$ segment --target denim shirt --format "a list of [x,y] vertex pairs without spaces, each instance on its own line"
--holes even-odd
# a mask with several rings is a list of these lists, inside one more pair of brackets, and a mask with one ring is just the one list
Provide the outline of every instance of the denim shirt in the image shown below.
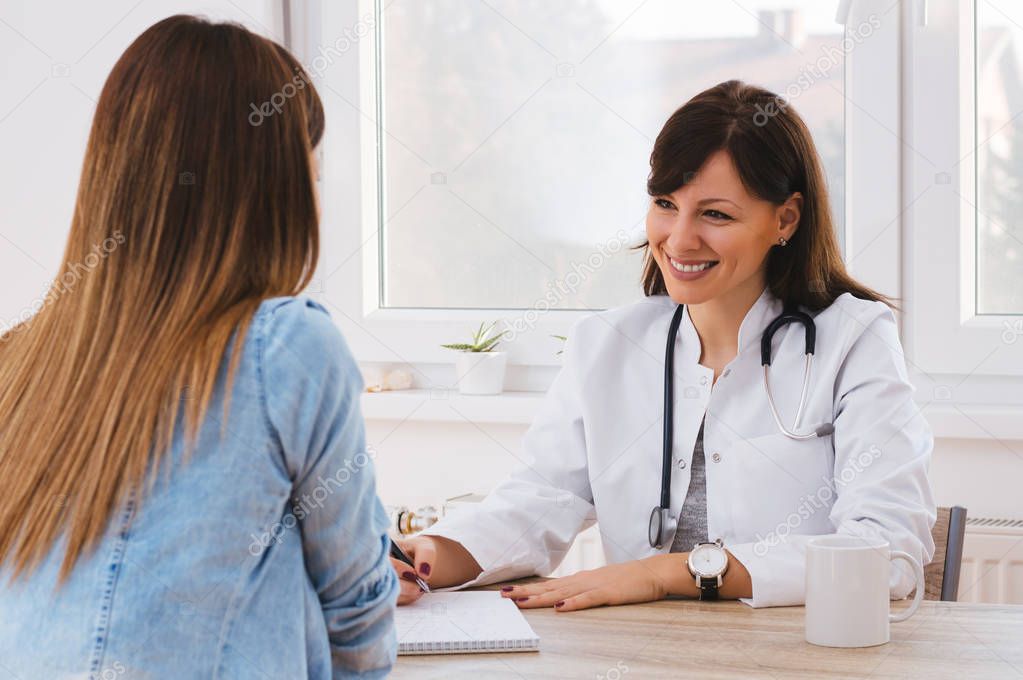
[[322,306],[308,298],[275,298],[262,302],[245,339],[226,418],[224,412],[226,360],[221,363],[217,387],[190,461],[183,463],[180,425],[153,489],[133,495],[114,516],[98,548],[80,558],[65,586],[54,590],[65,544],[59,541],[39,568],[11,583],[9,568],[0,569],[0,677],[26,680],[72,678],[111,680],[179,678],[383,678],[396,660],[396,639],[392,620],[399,586],[388,559],[387,516],[375,492],[374,452],[367,449],[359,404],[363,381],[346,343]]

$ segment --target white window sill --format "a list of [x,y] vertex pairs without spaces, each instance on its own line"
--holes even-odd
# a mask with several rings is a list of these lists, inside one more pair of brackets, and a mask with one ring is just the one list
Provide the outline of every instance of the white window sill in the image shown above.
[[544,392],[519,392],[511,391],[492,396],[462,395],[456,390],[444,390],[409,389],[403,390],[363,393],[361,401],[363,416],[366,420],[386,420],[440,422],[520,424],[529,425],[537,414],[544,396]]
[[[509,391],[493,396],[462,395],[456,390],[409,389],[374,393],[363,393],[361,402],[363,415],[366,420],[391,420],[421,422],[488,423],[530,425],[539,411],[544,396],[543,392]],[[936,438],[989,439],[1023,439],[1023,423],[1016,409],[972,405],[955,407],[945,404],[929,404],[923,409]]]

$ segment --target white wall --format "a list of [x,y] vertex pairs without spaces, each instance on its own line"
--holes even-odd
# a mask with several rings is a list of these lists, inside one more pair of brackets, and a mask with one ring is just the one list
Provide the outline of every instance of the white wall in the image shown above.
[[931,469],[932,484],[938,505],[960,505],[966,507],[969,516],[1023,519],[1023,440],[963,439],[937,439]]
[[70,225],[82,161],[96,101],[110,69],[129,44],[144,30],[162,18],[181,13],[202,14],[212,19],[238,21],[251,29],[279,40],[280,3],[273,0],[200,1],[192,0],[118,0],[99,3],[77,2],[37,2],[0,0],[0,185],[0,329],[44,298],[48,282],[56,275]]
[[407,505],[414,508],[424,504],[438,504],[445,498],[471,492],[486,493],[508,474],[517,462],[516,455],[521,456],[520,440],[526,426],[481,423],[476,425],[438,422],[415,422],[391,420],[367,420],[367,440],[375,449],[379,492],[384,502],[390,505]]

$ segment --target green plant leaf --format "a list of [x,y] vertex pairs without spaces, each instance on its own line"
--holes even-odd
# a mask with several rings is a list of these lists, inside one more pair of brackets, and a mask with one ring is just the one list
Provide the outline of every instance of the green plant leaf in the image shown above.
[[481,322],[480,326],[473,336],[473,344],[478,345],[481,343],[485,336],[486,331],[484,330],[485,322]]
[[497,334],[492,336],[491,334],[498,321],[492,322],[488,325],[484,320],[473,334],[471,343],[454,343],[441,345],[442,347],[461,351],[476,352],[485,352],[492,351],[497,347],[498,343],[506,337],[508,331],[502,331]]
[[442,344],[441,347],[449,349],[463,351],[475,351],[475,345],[462,343],[456,343],[452,344]]
[[503,337],[503,334],[492,337],[489,339],[478,345],[479,351],[483,352],[492,351]]

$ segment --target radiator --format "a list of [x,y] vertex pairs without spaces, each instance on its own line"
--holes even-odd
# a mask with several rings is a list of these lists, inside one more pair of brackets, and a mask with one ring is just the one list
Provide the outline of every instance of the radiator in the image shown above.
[[1023,604],[1023,519],[967,518],[958,596],[959,601],[1004,604]]

